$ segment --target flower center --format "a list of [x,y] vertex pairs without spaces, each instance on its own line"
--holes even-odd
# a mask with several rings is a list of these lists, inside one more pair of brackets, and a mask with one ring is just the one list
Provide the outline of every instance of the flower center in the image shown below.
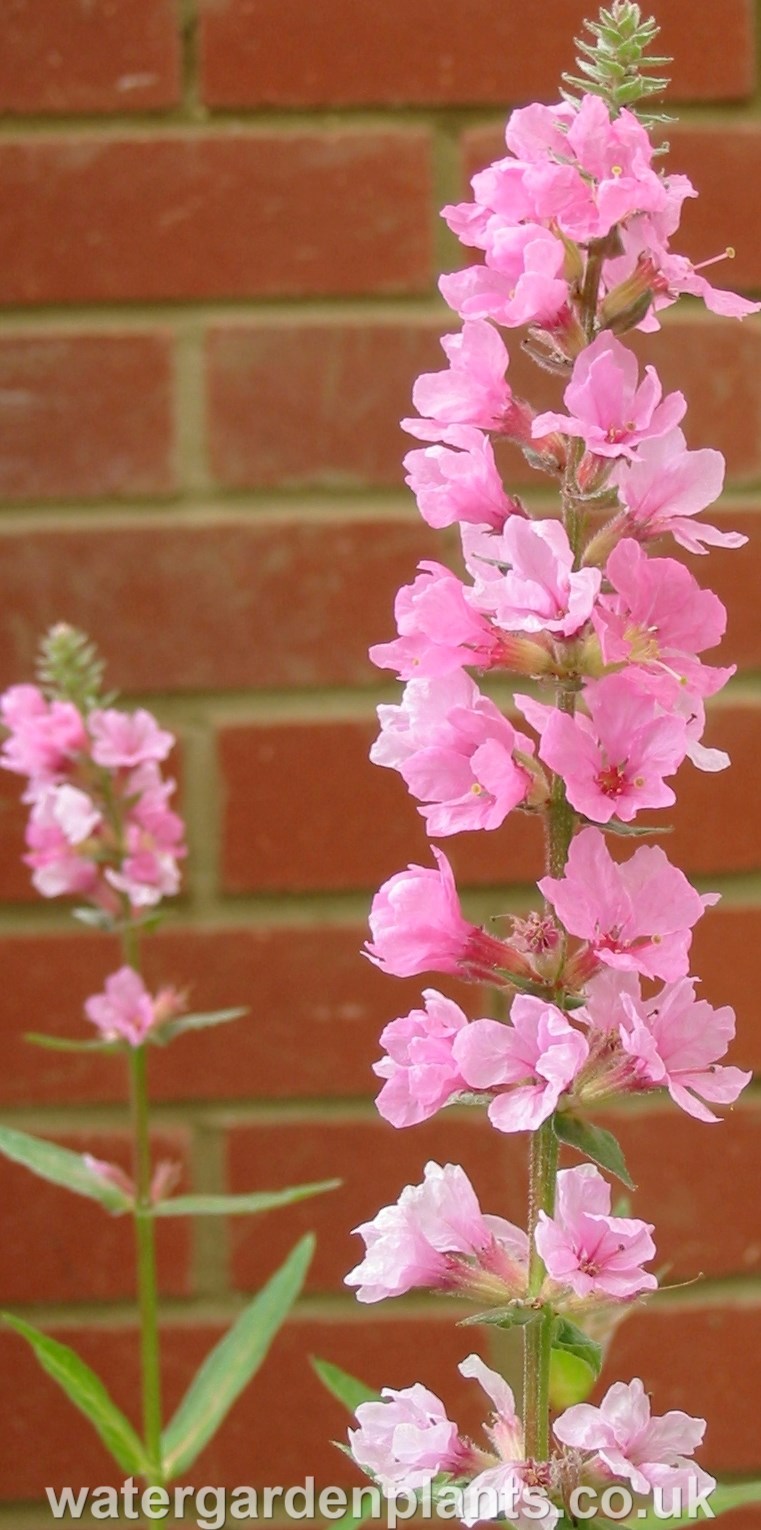
[[610,764],[602,769],[595,778],[595,783],[606,796],[616,799],[623,794],[628,784],[625,772],[620,765]]

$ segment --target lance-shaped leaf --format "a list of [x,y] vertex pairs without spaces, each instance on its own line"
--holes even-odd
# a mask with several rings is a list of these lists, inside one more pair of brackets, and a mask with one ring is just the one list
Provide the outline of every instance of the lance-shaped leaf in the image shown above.
[[575,1148],[586,1157],[612,1173],[631,1189],[635,1188],[627,1168],[621,1147],[614,1135],[605,1129],[562,1110],[553,1116],[555,1132],[559,1140]]
[[221,1025],[242,1017],[249,1012],[246,1006],[213,1011],[187,1014],[166,1022],[156,1027],[155,1031],[149,1032],[148,1040],[163,1045],[183,1034]]
[[231,1407],[261,1365],[275,1336],[300,1292],[314,1249],[314,1237],[310,1233],[298,1243],[281,1267],[247,1307],[228,1332],[206,1358],[162,1437],[162,1463],[167,1480],[171,1480],[188,1469],[222,1422]]
[[86,1039],[82,1040],[53,1036],[42,1033],[25,1033],[24,1039],[31,1044],[49,1050],[72,1053],[119,1053],[124,1051],[126,1043],[118,1041],[110,1041],[94,1039]]
[[152,1214],[157,1217],[219,1215],[246,1215],[259,1214],[321,1194],[339,1187],[341,1182],[338,1178],[269,1192],[255,1192],[237,1195],[186,1195],[171,1197],[155,1204]]
[[378,1390],[369,1386],[332,1363],[312,1356],[311,1363],[317,1375],[328,1391],[353,1414],[363,1402],[380,1400],[380,1394]]
[[145,1475],[149,1469],[142,1444],[132,1426],[112,1400],[101,1380],[72,1349],[44,1334],[24,1321],[8,1314],[3,1314],[4,1320],[10,1327],[28,1342],[42,1368],[56,1381],[72,1402],[88,1419],[122,1471],[130,1475]]
[[123,1212],[131,1208],[131,1199],[116,1185],[101,1176],[87,1164],[83,1156],[50,1141],[38,1138],[8,1127],[0,1126],[0,1153],[11,1160],[28,1168],[39,1177],[96,1201],[113,1213]]

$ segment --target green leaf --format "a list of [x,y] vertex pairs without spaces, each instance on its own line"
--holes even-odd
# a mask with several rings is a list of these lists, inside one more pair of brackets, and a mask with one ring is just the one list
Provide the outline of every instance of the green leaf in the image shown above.
[[39,1177],[96,1201],[112,1213],[119,1213],[130,1209],[132,1201],[124,1192],[88,1167],[83,1156],[49,1141],[35,1137],[8,1127],[0,1126],[0,1152],[7,1158],[28,1168]]
[[377,1401],[381,1398],[378,1390],[370,1387],[332,1363],[310,1356],[312,1366],[322,1383],[333,1396],[347,1408],[349,1412],[354,1413],[360,1404],[367,1401]]
[[496,1307],[471,1315],[459,1320],[458,1326],[487,1325],[491,1324],[506,1329],[516,1326],[526,1326],[541,1316],[541,1309],[527,1306],[516,1302],[500,1307]]
[[[761,1479],[750,1479],[731,1483],[719,1483],[709,1500],[713,1515],[717,1517],[731,1510],[744,1505],[761,1503]],[[635,1522],[645,1530],[657,1530],[658,1526],[670,1526],[673,1530],[684,1524],[693,1524],[706,1516],[691,1516],[687,1513],[666,1518],[658,1516],[651,1510]]]
[[29,1343],[43,1369],[56,1381],[72,1402],[88,1419],[122,1471],[131,1475],[145,1475],[149,1469],[141,1442],[129,1422],[112,1400],[100,1379],[72,1349],[45,1335],[27,1323],[6,1313],[3,1320]]
[[155,1031],[149,1034],[149,1039],[158,1044],[165,1044],[183,1034],[204,1029],[226,1023],[248,1014],[248,1007],[237,1007],[210,1012],[187,1014],[158,1026]]
[[603,1354],[601,1345],[565,1317],[557,1316],[553,1325],[550,1379],[550,1390],[553,1408],[564,1408],[585,1400],[592,1390],[602,1367]]
[[285,1261],[206,1358],[162,1437],[162,1465],[169,1481],[185,1472],[220,1425],[231,1407],[263,1362],[273,1340],[301,1290],[314,1249],[315,1238],[310,1233],[298,1243]]
[[337,1188],[342,1182],[338,1178],[274,1191],[235,1195],[187,1195],[172,1197],[157,1203],[152,1210],[155,1217],[219,1215],[249,1215],[262,1213],[318,1195]]
[[[620,837],[646,837],[667,835],[673,832],[673,825],[640,825],[612,819],[605,824],[605,831]],[[582,824],[593,826],[599,829],[600,825],[593,820],[581,816],[580,820]]]
[[559,1140],[575,1148],[586,1157],[610,1171],[630,1189],[636,1188],[628,1172],[620,1144],[611,1132],[564,1111],[555,1113],[554,1120],[555,1133]]
[[33,1032],[24,1034],[24,1039],[29,1043],[42,1048],[50,1050],[71,1053],[116,1053],[125,1051],[123,1042],[92,1039],[81,1040],[52,1036],[42,1033]]

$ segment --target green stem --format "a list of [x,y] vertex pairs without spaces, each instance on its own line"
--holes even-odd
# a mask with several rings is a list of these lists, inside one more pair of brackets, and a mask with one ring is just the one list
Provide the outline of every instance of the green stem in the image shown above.
[[[136,1194],[134,1216],[140,1334],[143,1423],[144,1444],[151,1469],[151,1485],[163,1485],[161,1458],[162,1417],[155,1233],[155,1222],[151,1212],[151,1153],[150,1146],[146,1046],[130,1048],[130,1088],[133,1136],[133,1171]],[[137,933],[127,926],[122,937],[126,962],[135,970],[139,970],[139,948]]]

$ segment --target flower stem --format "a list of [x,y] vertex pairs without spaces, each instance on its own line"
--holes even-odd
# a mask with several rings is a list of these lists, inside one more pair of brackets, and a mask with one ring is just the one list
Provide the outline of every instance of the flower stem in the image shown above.
[[[524,1350],[524,1417],[527,1459],[547,1460],[549,1450],[549,1387],[552,1329],[554,1315],[551,1305],[545,1304],[537,1318],[526,1326]],[[529,1199],[529,1235],[530,1243],[529,1296],[538,1296],[545,1272],[543,1263],[535,1247],[534,1234],[541,1210],[551,1214],[554,1208],[558,1147],[552,1119],[548,1119],[532,1136]]]
[[[155,1236],[155,1223],[151,1211],[151,1154],[150,1150],[146,1045],[130,1048],[130,1087],[133,1139],[133,1172],[136,1194],[134,1216],[140,1336],[143,1428],[144,1442],[151,1473],[151,1485],[164,1485],[161,1461],[161,1442],[162,1422]],[[138,938],[134,929],[127,927],[122,938],[126,962],[136,970],[140,968]]]

